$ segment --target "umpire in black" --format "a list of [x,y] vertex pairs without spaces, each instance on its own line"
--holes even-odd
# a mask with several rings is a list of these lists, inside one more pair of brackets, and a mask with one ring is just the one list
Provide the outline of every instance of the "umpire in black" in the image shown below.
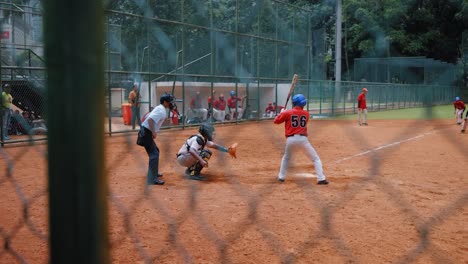
[[163,176],[159,172],[159,155],[160,151],[155,142],[156,136],[167,117],[167,109],[173,109],[173,102],[174,98],[172,94],[164,93],[160,98],[160,104],[151,111],[143,122],[138,133],[137,144],[144,147],[148,155],[149,159],[149,163],[147,177],[147,185],[163,185],[165,182],[159,178]]

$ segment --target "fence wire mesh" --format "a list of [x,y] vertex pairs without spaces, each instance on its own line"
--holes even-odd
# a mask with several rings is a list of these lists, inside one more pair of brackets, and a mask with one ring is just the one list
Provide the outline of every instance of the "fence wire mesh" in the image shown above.
[[[184,176],[184,168],[175,163],[175,154],[189,135],[196,133],[196,127],[163,129],[156,140],[161,152],[160,170],[167,185],[146,187],[147,156],[143,149],[135,145],[136,134],[130,133],[106,138],[106,172],[109,178],[109,228],[111,239],[111,255],[113,263],[243,263],[247,262],[266,263],[359,263],[380,262],[403,263],[463,263],[467,261],[463,248],[468,197],[465,178],[457,172],[467,147],[454,121],[429,119],[421,121],[371,120],[369,127],[358,127],[354,121],[312,120],[309,126],[310,140],[322,159],[330,186],[315,185],[314,169],[301,153],[293,159],[285,184],[275,181],[284,146],[283,127],[272,125],[272,118],[261,122],[216,125],[216,141],[223,145],[239,142],[239,159],[231,159],[217,151],[210,161],[210,167],[203,171],[207,181],[193,181]],[[43,263],[48,261],[47,170],[47,144],[30,141],[29,144],[11,144],[1,149],[3,176],[0,183],[3,195],[0,222],[3,245],[0,257],[4,263]]]
[[[146,50],[138,43],[131,47],[140,52],[125,53],[126,47],[108,44],[106,82],[108,87],[106,102],[108,116],[103,124],[108,135],[105,145],[108,212],[111,260],[115,263],[468,263],[465,242],[467,238],[468,204],[467,179],[460,172],[468,146],[447,109],[445,119],[436,119],[437,104],[449,104],[458,91],[456,87],[444,86],[316,81],[305,77],[300,80],[294,92],[306,94],[310,116],[308,138],[322,160],[329,186],[317,186],[314,168],[301,152],[293,156],[285,183],[277,182],[277,176],[285,142],[283,126],[272,124],[275,113],[270,116],[264,109],[271,103],[284,103],[289,85],[290,64],[285,64],[274,71],[265,70],[276,64],[271,60],[263,60],[264,67],[255,66],[255,54],[261,53],[250,35],[254,30],[260,34],[254,38],[267,47],[275,46],[267,41],[273,36],[268,27],[254,26],[256,19],[244,20],[236,34],[230,32],[233,24],[218,23],[216,33],[227,32],[232,35],[216,40],[234,42],[234,35],[242,37],[242,56],[238,57],[240,67],[218,67],[215,76],[206,76],[213,65],[221,65],[230,59],[229,52],[218,54],[219,64],[207,63],[210,29],[205,7],[196,15],[185,17],[179,13],[183,6],[163,6],[184,18],[176,23],[166,17],[170,12],[156,13],[157,18],[149,22],[143,7],[139,6],[141,14],[124,13],[119,5],[109,14],[132,24],[138,20],[147,27],[159,23],[154,31],[173,32],[175,24],[198,29],[199,33],[189,34],[190,44],[180,42],[182,37],[171,36],[173,52],[167,57],[156,49]],[[0,235],[3,246],[0,250],[0,263],[46,263],[50,261],[50,245],[48,171],[48,140],[43,131],[18,117],[16,121],[25,131],[10,131],[11,140],[2,139],[0,167]],[[225,153],[215,152],[203,174],[206,181],[193,181],[184,174],[185,168],[177,164],[175,155],[188,137],[196,133],[200,121],[191,116],[190,99],[198,90],[202,95],[209,119],[213,118],[207,99],[234,91],[240,96],[247,95],[239,120],[213,121],[216,128],[215,142],[225,146],[238,141],[238,159],[231,159]],[[146,186],[148,158],[144,149],[136,145],[136,130],[128,124],[127,97],[135,82],[143,93],[141,115],[158,105],[158,96],[165,92],[173,93],[183,117],[176,126],[170,116],[155,140],[161,150],[160,169],[166,184],[162,186]],[[36,119],[48,119],[44,115],[46,70],[40,56],[32,49],[22,50],[23,61],[3,59],[5,54],[18,53],[19,47],[2,45],[2,82],[13,85],[14,105],[23,113],[34,114]],[[423,106],[422,118],[417,120],[372,119],[379,111]],[[279,54],[297,48],[294,59],[308,53],[300,43],[306,34],[298,34],[292,41],[286,28],[279,30]],[[369,127],[358,126],[356,120],[356,98],[363,86],[368,87]],[[198,53],[191,51],[179,64],[178,49],[195,44],[203,46]],[[273,1],[278,17],[287,17],[280,9],[301,11],[278,1]],[[255,78],[247,74],[241,78],[225,76],[233,72],[257,72],[263,77]],[[108,30],[115,36],[128,33],[110,22]],[[317,118],[342,114],[352,116],[352,121]],[[243,15],[255,13],[255,7],[242,2]],[[189,64],[196,69],[190,73],[184,72],[178,67]],[[190,7],[200,6],[197,1],[186,1]],[[122,59],[135,68],[123,68]]]

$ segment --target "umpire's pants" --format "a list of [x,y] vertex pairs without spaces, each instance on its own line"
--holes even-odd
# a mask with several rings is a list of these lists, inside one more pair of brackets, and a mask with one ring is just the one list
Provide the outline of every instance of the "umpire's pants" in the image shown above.
[[153,139],[151,130],[147,129],[147,128],[142,126],[141,128],[140,126],[140,131],[138,136],[142,139],[144,146],[149,158],[149,163],[147,177],[147,184],[152,184],[153,182],[156,178],[158,174],[159,170],[159,155],[160,151],[155,142]]

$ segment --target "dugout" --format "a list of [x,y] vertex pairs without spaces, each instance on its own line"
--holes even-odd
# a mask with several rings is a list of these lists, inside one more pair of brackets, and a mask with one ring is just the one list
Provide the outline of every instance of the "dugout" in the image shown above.
[[234,90],[239,97],[248,96],[242,104],[242,100],[238,102],[238,106],[244,109],[243,119],[255,119],[262,118],[264,110],[270,101],[271,102],[284,102],[287,96],[290,85],[289,83],[280,83],[270,80],[237,82],[223,81],[209,82],[203,81],[185,82],[181,81],[171,82],[166,81],[154,82],[149,86],[147,82],[142,82],[140,91],[142,98],[142,102],[150,102],[147,104],[142,104],[141,113],[143,115],[159,104],[159,99],[160,95],[166,92],[172,93],[176,98],[176,103],[181,114],[189,118],[190,101],[196,92],[200,92],[203,107],[208,109],[208,98],[213,96],[216,101],[221,93],[223,94],[226,101],[230,96],[230,92]]

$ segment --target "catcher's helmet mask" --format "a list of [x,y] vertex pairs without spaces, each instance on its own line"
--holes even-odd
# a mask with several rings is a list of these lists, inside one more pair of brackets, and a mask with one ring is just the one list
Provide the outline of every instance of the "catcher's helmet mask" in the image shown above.
[[307,101],[307,100],[304,95],[300,94],[297,94],[293,96],[292,101],[293,106],[301,106],[301,107],[306,105]]
[[200,125],[199,130],[200,134],[209,141],[212,141],[213,139],[213,134],[215,129],[214,128],[211,124],[205,123],[204,123]]

